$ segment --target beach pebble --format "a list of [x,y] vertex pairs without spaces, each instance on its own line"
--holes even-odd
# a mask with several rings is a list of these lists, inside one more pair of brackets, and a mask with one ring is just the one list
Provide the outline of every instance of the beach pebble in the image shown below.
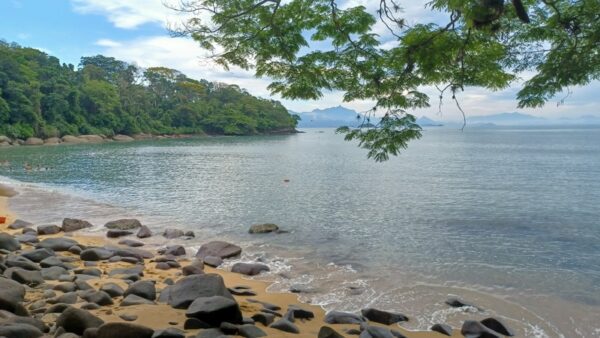
[[132,294],[130,294],[124,298],[120,304],[120,306],[126,306],[141,305],[143,304],[148,305],[152,305],[156,304],[154,302],[142,297]]
[[173,239],[177,238],[182,237],[185,235],[184,231],[180,230],[181,229],[168,228],[166,229],[165,229],[162,235],[164,237],[168,239]]
[[449,306],[458,308],[459,307],[472,307],[478,309],[479,309],[477,306],[471,303],[466,302],[460,299],[453,297],[452,298],[448,298],[445,302]]
[[34,244],[39,243],[39,238],[38,238],[36,233],[25,233],[27,234],[16,235],[15,238],[17,240],[21,243],[28,244]]
[[481,324],[505,336],[514,336],[514,333],[505,323],[498,319],[491,317],[481,320]]
[[94,226],[90,223],[84,220],[77,219],[65,218],[62,223],[62,230],[65,232],[70,232],[77,231],[82,229],[89,228],[93,227]]
[[21,246],[18,240],[13,236],[9,234],[5,233],[0,233],[0,249],[3,249],[9,251],[14,251],[18,250],[22,247]]
[[234,287],[230,288],[227,289],[234,295],[241,296],[256,296],[256,293],[253,291],[246,288]]
[[330,327],[326,326],[322,326],[319,331],[317,337],[320,338],[344,338],[344,336],[340,334]]
[[298,334],[300,331],[298,327],[293,323],[286,319],[282,318],[271,324],[270,327],[281,331]]
[[327,313],[324,319],[325,322],[329,324],[360,324],[364,322],[364,318],[358,315],[352,313],[336,311],[332,311]]
[[362,309],[361,312],[362,316],[371,321],[379,323],[386,325],[390,325],[398,322],[405,321],[409,321],[408,317],[404,315],[399,313],[395,313],[379,310],[372,308]]
[[199,297],[194,300],[186,310],[186,316],[189,317],[198,319],[214,327],[218,326],[223,322],[227,322],[235,324],[242,324],[242,315],[239,307],[236,301],[232,299],[216,295],[218,296],[203,297]]
[[267,265],[259,263],[243,263],[242,262],[234,264],[231,270],[233,272],[251,276],[257,275],[264,271],[270,271],[270,269]]
[[108,294],[113,298],[123,296],[123,295],[125,291],[118,284],[114,283],[105,283],[100,289],[100,291],[106,292]]
[[160,248],[157,252],[162,255],[182,256],[186,255],[186,251],[185,248],[181,245],[171,245],[163,248]]
[[298,306],[294,305],[290,305],[288,308],[288,311],[292,311],[294,315],[295,318],[302,319],[313,319],[315,316],[313,312],[308,310],[303,309]]
[[119,240],[118,244],[127,246],[132,247],[140,247],[146,245],[142,242],[130,239],[124,239],[120,241]]
[[117,337],[138,338],[152,338],[154,331],[153,329],[143,326],[131,323],[119,322],[113,322],[104,324],[98,328],[95,337],[98,338],[113,338]]
[[145,226],[141,226],[138,231],[136,235],[139,238],[147,238],[152,236],[153,235],[151,230],[147,227]]
[[33,338],[42,337],[43,333],[37,328],[28,324],[11,323],[7,323],[0,326],[0,337],[15,337]]
[[404,335],[397,331],[388,329],[389,328],[374,326],[364,326],[359,338],[406,338]]
[[450,336],[452,335],[453,331],[452,327],[450,325],[444,324],[436,324],[429,328],[433,331],[438,332],[445,335]]
[[186,330],[205,329],[212,327],[208,324],[198,319],[194,318],[188,318],[184,323],[184,329]]
[[81,295],[81,298],[86,300],[88,302],[97,304],[101,306],[112,305],[113,301],[110,295],[105,292],[101,291],[88,290],[85,294]]
[[263,337],[267,336],[267,334],[262,330],[254,325],[249,324],[246,324],[238,326],[238,330],[237,334],[240,336],[248,338]]
[[154,282],[145,280],[143,280],[132,283],[126,291],[125,290],[124,296],[126,297],[129,295],[136,295],[151,301],[154,301],[156,298],[156,290]]
[[185,338],[185,332],[181,330],[174,328],[167,328],[167,329],[155,331],[153,335],[152,334],[152,338]]
[[201,246],[196,255],[196,257],[203,259],[208,256],[214,256],[223,259],[237,256],[241,254],[242,250],[239,246],[229,243],[221,241],[211,241],[213,242],[206,243]]
[[109,238],[117,238],[132,235],[133,233],[133,232],[125,230],[111,229],[106,232],[106,236]]
[[20,255],[34,262],[38,263],[45,259],[50,257],[55,256],[55,253],[51,250],[43,248],[39,249],[36,249],[24,252]]
[[37,234],[40,235],[51,235],[60,233],[62,228],[57,225],[50,224],[48,225],[41,225],[37,227]]
[[103,320],[84,310],[78,309],[73,307],[69,307],[60,315],[56,321],[57,327],[61,327],[67,332],[76,333],[74,334],[82,335],[86,329],[100,327],[104,322]]
[[82,251],[80,255],[80,258],[85,261],[95,261],[106,260],[110,258],[114,255],[113,252],[102,248],[89,248],[87,249]]
[[223,262],[223,261],[220,257],[212,256],[207,256],[203,258],[203,263],[207,265],[212,267],[216,267],[220,266]]
[[77,241],[67,238],[61,237],[59,238],[48,238],[43,240],[35,246],[38,248],[44,248],[49,249],[55,251],[68,251],[72,247],[78,245]]
[[136,219],[120,219],[113,221],[107,222],[104,226],[109,229],[127,230],[131,230],[143,227],[140,221]]
[[129,314],[122,314],[118,317],[126,321],[130,321],[129,322],[137,320],[138,316],[137,315]]
[[260,301],[255,299],[247,299],[248,302],[261,304],[264,307],[262,308],[268,309],[273,311],[277,311],[281,310],[281,307],[277,305],[265,302]]
[[12,230],[21,229],[34,226],[32,225],[34,224],[27,221],[19,219],[16,219],[15,221],[8,226],[8,228]]

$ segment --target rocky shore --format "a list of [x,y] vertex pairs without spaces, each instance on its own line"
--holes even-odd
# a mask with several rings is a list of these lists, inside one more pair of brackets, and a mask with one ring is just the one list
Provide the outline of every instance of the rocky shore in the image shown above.
[[[168,228],[156,234],[136,219],[116,220],[105,224],[105,237],[86,232],[94,226],[85,220],[66,218],[59,224],[33,224],[15,217],[7,208],[7,197],[0,198],[0,230],[0,337],[20,338],[38,337],[87,338],[190,337],[311,337],[328,338],[347,337],[376,338],[409,337],[500,337],[513,335],[511,330],[494,318],[477,321],[466,321],[460,330],[441,323],[434,325],[429,332],[410,332],[397,325],[410,319],[403,314],[368,308],[356,314],[334,311],[326,313],[319,307],[299,303],[296,295],[289,293],[266,293],[267,283],[244,278],[270,270],[266,264],[252,262],[240,262],[233,265],[230,271],[219,269],[224,260],[239,257],[243,249],[235,244],[222,241],[207,241],[194,253],[182,245],[184,239],[195,236],[194,232]],[[257,234],[280,231],[274,224],[252,226],[249,232]],[[458,299],[448,299],[447,307],[476,307]],[[150,237],[162,244],[156,247],[146,242]]]
[[63,145],[82,144],[95,143],[118,142],[127,142],[145,140],[173,139],[182,138],[190,138],[198,135],[181,134],[165,135],[137,134],[131,136],[118,134],[110,137],[102,135],[79,135],[81,136],[66,135],[62,137],[52,137],[44,139],[33,137],[25,139],[12,139],[4,135],[0,135],[0,147],[15,146],[29,146],[52,145]]

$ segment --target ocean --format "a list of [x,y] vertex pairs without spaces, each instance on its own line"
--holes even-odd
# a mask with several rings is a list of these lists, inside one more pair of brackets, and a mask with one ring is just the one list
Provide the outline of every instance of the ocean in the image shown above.
[[[11,208],[28,220],[43,223],[60,222],[63,217],[86,218],[101,229],[105,221],[135,216],[155,230],[172,227],[196,231],[196,239],[184,243],[192,249],[213,238],[238,242],[245,248],[241,260],[265,261],[273,270],[256,278],[272,281],[271,291],[301,290],[301,300],[331,309],[355,311],[367,306],[402,312],[412,319],[402,326],[417,330],[427,329],[434,323],[447,322],[458,328],[463,320],[499,316],[522,337],[600,337],[600,128],[507,128],[476,129],[429,128],[400,155],[382,164],[366,159],[366,152],[329,129],[307,129],[296,135],[240,137],[212,137],[87,145],[0,148],[0,180],[15,185],[22,193],[11,200]],[[272,235],[251,235],[246,232],[252,223],[276,223],[288,233]],[[449,308],[443,302],[454,295],[476,304],[482,310]],[[22,169],[26,162],[33,170]]]

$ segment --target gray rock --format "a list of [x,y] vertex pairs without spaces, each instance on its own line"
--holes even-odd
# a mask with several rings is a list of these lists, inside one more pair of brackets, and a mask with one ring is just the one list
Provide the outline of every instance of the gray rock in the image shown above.
[[262,308],[268,309],[273,311],[277,311],[281,310],[281,307],[277,305],[253,299],[247,299],[248,302],[261,304],[264,307]]
[[62,283],[54,285],[55,286],[51,289],[53,290],[60,291],[64,293],[76,291],[77,289],[76,285],[74,283],[70,282],[65,282],[67,283]]
[[166,228],[168,229],[165,229],[162,235],[164,237],[168,239],[173,239],[177,238],[182,237],[186,234],[181,230],[179,229],[170,228]]
[[405,321],[409,321],[408,317],[402,314],[389,312],[376,309],[372,308],[362,309],[361,312],[362,316],[371,321],[379,323],[386,325],[390,325],[398,322]]
[[107,231],[106,236],[109,238],[117,238],[132,235],[133,233],[133,232],[126,230],[112,229]]
[[88,310],[97,310],[101,308],[101,306],[97,304],[93,303],[86,303],[81,306],[81,309]]
[[182,274],[185,276],[200,274],[204,274],[204,272],[203,267],[202,267],[198,265],[189,265],[182,268]]
[[80,338],[80,336],[72,333],[64,333],[57,337],[58,338]]
[[60,280],[61,276],[62,276],[68,273],[67,270],[62,267],[56,266],[52,266],[54,267],[44,268],[41,269],[41,273],[42,277],[46,280]]
[[51,224],[49,225],[41,225],[37,227],[37,234],[40,235],[49,235],[58,234],[61,230],[61,228],[60,227],[56,225]]
[[463,323],[461,330],[461,334],[467,337],[490,338],[501,338],[501,334],[487,327],[481,323],[477,321],[473,320],[468,320]]
[[453,331],[452,327],[446,324],[435,324],[429,329],[431,330],[448,336],[452,336]]
[[36,249],[25,252],[20,255],[34,262],[38,263],[45,259],[49,257],[55,256],[55,253],[51,250],[43,248],[39,249]]
[[266,265],[259,263],[240,263],[242,262],[234,264],[231,270],[233,272],[251,276],[257,275],[264,271],[270,271],[270,268]]
[[140,221],[136,219],[118,219],[120,220],[111,221],[105,224],[105,227],[109,229],[127,230],[131,230],[143,227]]
[[55,251],[68,251],[68,249],[79,244],[75,241],[68,238],[46,238],[36,245],[36,248],[44,248],[49,249]]
[[205,329],[210,328],[210,325],[202,321],[195,318],[187,318],[185,322],[184,323],[184,329],[187,330]]
[[159,249],[158,252],[159,254],[164,255],[182,256],[186,255],[186,251],[184,247],[180,245],[172,245]]
[[276,232],[280,229],[279,228],[276,224],[268,223],[264,223],[266,224],[255,224],[250,227],[249,232],[251,234],[262,234],[267,233]]
[[132,247],[139,247],[144,246],[144,243],[137,241],[129,239],[124,239],[120,241],[119,240],[118,244],[127,246]]
[[115,254],[111,251],[107,250],[103,248],[89,248],[87,249],[82,251],[80,255],[80,259],[87,261],[95,261],[106,260],[112,257]]
[[192,302],[186,311],[186,316],[189,317],[198,319],[212,326],[216,327],[225,322],[236,324],[242,324],[242,315],[239,306],[235,300],[221,296],[212,296],[210,297],[198,297]]
[[91,303],[93,303],[97,304],[101,306],[112,305],[113,301],[110,295],[105,292],[101,291],[96,291],[90,290],[85,293],[86,294],[81,295],[81,298]]
[[253,291],[247,288],[237,287],[232,287],[227,289],[234,295],[239,296],[256,296],[256,293]]
[[83,268],[74,270],[74,273],[77,274],[81,274],[93,276],[97,277],[101,277],[102,276],[102,272],[100,269],[96,268],[91,268],[87,267],[89,268]]
[[156,300],[156,290],[155,285],[152,281],[142,280],[143,281],[138,281],[131,284],[124,294],[125,297],[132,294],[152,301]]
[[8,226],[8,228],[12,230],[21,229],[33,226],[33,223],[28,222],[20,219],[16,219],[15,221]]
[[306,310],[294,305],[290,305],[288,308],[288,311],[292,311],[294,315],[295,318],[302,319],[311,319],[315,317],[314,313],[312,311]]
[[124,290],[117,284],[113,283],[105,283],[100,289],[100,291],[106,292],[108,294],[113,298],[122,296],[124,294]]
[[153,338],[185,338],[185,332],[181,330],[174,328],[167,328],[167,329],[155,331],[152,337]]
[[26,270],[19,268],[9,268],[7,271],[14,269],[12,273],[10,278],[22,284],[28,285],[33,287],[44,283],[44,279],[39,271],[32,271]]
[[94,226],[90,223],[84,220],[77,219],[65,218],[62,223],[62,230],[65,232],[70,232],[77,231],[82,229],[89,228],[93,227]]
[[255,313],[251,318],[256,322],[258,322],[264,325],[264,326],[268,326],[273,323],[276,317],[275,315],[268,313]]
[[203,259],[208,256],[218,257],[222,259],[233,257],[240,255],[242,250],[239,246],[229,243],[221,241],[212,241],[201,246],[196,255],[197,258]]
[[344,336],[340,334],[330,327],[326,326],[322,326],[319,331],[318,334],[318,338],[344,338]]
[[86,329],[100,327],[104,322],[103,320],[84,310],[78,309],[73,307],[69,307],[59,316],[56,322],[57,327],[61,327],[67,332],[74,333],[78,335],[82,335]]
[[359,338],[407,338],[399,332],[383,327],[371,326],[364,326],[362,331]]
[[13,236],[9,234],[5,233],[0,233],[0,249],[2,249],[10,251],[15,251],[20,249],[21,247],[19,241]]
[[502,321],[498,319],[491,317],[481,320],[481,324],[482,324],[488,328],[505,336],[513,336],[515,335],[512,329],[511,329]]
[[96,338],[113,338],[117,337],[138,338],[152,338],[154,331],[153,329],[143,326],[131,323],[117,322],[113,322],[104,324],[97,329]]
[[124,298],[120,304],[120,306],[126,306],[141,305],[143,304],[148,305],[152,305],[156,304],[154,302],[136,295],[132,294],[130,294]]
[[4,278],[0,278],[0,310],[5,310],[18,315],[26,315],[27,313],[22,304],[25,294],[25,288],[19,283],[9,279]]
[[203,263],[212,267],[216,267],[220,266],[223,262],[223,261],[224,260],[219,257],[211,256],[207,256],[203,258]]
[[28,324],[8,323],[4,324],[0,324],[0,337],[17,338],[35,338],[42,337],[43,333],[37,328]]
[[39,265],[43,268],[48,268],[50,267],[57,266],[61,267],[65,269],[68,267],[62,260],[55,256],[51,256],[46,258],[39,262]]
[[44,141],[42,139],[34,137],[30,137],[26,139],[24,145],[43,145],[44,143]]
[[452,307],[472,307],[478,309],[480,309],[475,305],[471,303],[467,302],[466,302],[460,299],[452,297],[448,299],[444,302],[448,305]]
[[240,336],[248,338],[263,337],[267,336],[267,335],[264,331],[257,327],[253,325],[247,324],[243,325],[238,326],[238,330],[237,334]]
[[293,323],[286,319],[281,318],[269,326],[269,327],[282,331],[296,334],[300,333],[300,331],[298,327]]
[[39,239],[37,236],[37,234],[31,233],[25,233],[27,234],[16,235],[15,238],[18,242],[26,244],[34,244],[39,243]]
[[118,316],[124,320],[129,322],[134,321],[135,321],[139,318],[138,317],[137,315],[129,314],[122,314]]
[[3,263],[8,267],[18,267],[27,270],[40,270],[40,267],[34,262],[22,256],[18,256],[14,255],[10,254],[12,255],[7,256],[6,261]]
[[151,230],[147,227],[145,226],[141,226],[139,229],[138,233],[135,235],[139,238],[147,238],[152,236],[153,235]]
[[193,275],[184,277],[177,281],[174,285],[170,287],[168,298],[168,304],[175,308],[183,309],[188,307],[193,301],[199,297],[203,297],[222,296],[233,300],[233,298],[227,289],[221,276],[216,274],[205,274],[201,275]]
[[59,304],[57,303],[66,304],[73,304],[77,303],[78,297],[77,293],[75,292],[67,292],[62,295],[58,296],[58,297],[47,300],[47,303],[52,304]]
[[332,311],[327,313],[325,317],[324,321],[329,324],[361,324],[366,320],[360,316],[352,313],[336,311]]
[[208,329],[200,331],[196,337],[197,338],[227,338],[230,336],[225,335],[220,329],[216,328],[210,328],[212,329]]

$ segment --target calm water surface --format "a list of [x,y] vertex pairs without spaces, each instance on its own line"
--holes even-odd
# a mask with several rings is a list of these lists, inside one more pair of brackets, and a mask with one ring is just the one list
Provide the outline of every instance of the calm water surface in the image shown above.
[[[10,203],[17,212],[39,222],[59,221],[63,217],[86,217],[100,225],[108,219],[135,215],[156,229],[172,226],[195,230],[199,238],[187,244],[193,248],[210,239],[224,238],[242,243],[247,249],[243,260],[265,260],[275,269],[263,279],[274,281],[272,291],[288,290],[292,286],[310,291],[302,299],[323,305],[327,309],[356,310],[368,305],[400,311],[413,318],[405,327],[426,330],[432,323],[446,321],[458,326],[466,318],[502,317],[524,337],[600,337],[600,129],[473,129],[462,132],[450,129],[429,129],[400,156],[380,165],[365,158],[365,153],[330,130],[307,129],[305,134],[265,137],[224,137],[115,144],[0,149],[0,161],[8,160],[10,164],[0,167],[0,174],[20,187],[23,193]],[[245,233],[252,223],[275,222],[291,233],[253,237]],[[442,302],[450,295],[456,295],[481,305],[483,312],[448,309]],[[27,172],[22,169],[25,162],[42,169]]]

